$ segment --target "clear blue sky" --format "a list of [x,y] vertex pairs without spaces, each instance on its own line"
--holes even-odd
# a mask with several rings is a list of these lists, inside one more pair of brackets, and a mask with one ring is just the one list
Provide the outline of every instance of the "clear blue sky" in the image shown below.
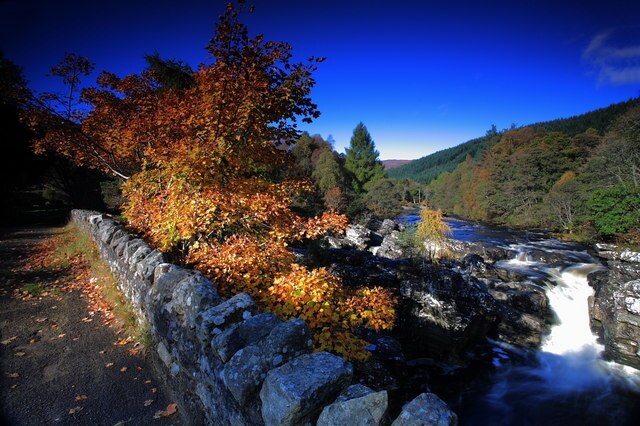
[[[255,13],[243,17],[252,33],[263,33],[267,39],[290,42],[299,57],[320,56],[328,57],[315,75],[317,83],[312,96],[323,116],[303,130],[327,136],[332,135],[340,152],[348,144],[353,129],[359,121],[365,122],[383,159],[413,159],[482,135],[494,123],[500,128],[575,115],[640,95],[640,1],[454,1],[306,1],[255,0]],[[23,67],[32,88],[41,91],[55,89],[55,81],[43,76],[67,51],[86,55],[96,63],[97,70],[109,70],[121,75],[140,71],[144,67],[143,54],[158,52],[164,58],[179,58],[192,65],[208,61],[205,47],[226,1],[106,0],[102,1],[6,0],[0,2],[0,47],[7,57]]]

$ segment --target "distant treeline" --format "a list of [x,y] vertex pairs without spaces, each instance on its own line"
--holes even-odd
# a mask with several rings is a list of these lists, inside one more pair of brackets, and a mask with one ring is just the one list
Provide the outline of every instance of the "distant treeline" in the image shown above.
[[442,173],[430,183],[429,202],[447,212],[469,218],[526,227],[544,226],[559,231],[590,237],[618,238],[636,244],[640,242],[640,102],[636,99],[577,117],[532,125],[486,136],[483,155],[467,154],[464,160],[453,169]]
[[[415,180],[424,183],[428,183],[435,179],[443,173],[452,171],[470,155],[473,159],[480,159],[486,151],[499,141],[500,137],[506,130],[500,132],[493,126],[484,136],[473,139],[451,148],[445,149],[413,161],[408,164],[387,171],[390,178]],[[571,136],[584,132],[590,128],[597,130],[601,134],[607,131],[615,119],[633,107],[640,105],[640,97],[628,101],[616,104],[573,117],[532,124],[528,126],[537,130],[545,130],[549,132],[561,132]]]

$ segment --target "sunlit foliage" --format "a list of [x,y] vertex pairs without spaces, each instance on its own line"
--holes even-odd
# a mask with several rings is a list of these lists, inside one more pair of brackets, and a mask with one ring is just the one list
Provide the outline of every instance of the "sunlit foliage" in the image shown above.
[[[380,329],[392,327],[395,319],[394,299],[388,291],[380,289],[345,290],[338,279],[324,270],[310,270],[296,265],[288,244],[317,238],[329,231],[342,232],[348,223],[346,217],[330,211],[311,217],[300,216],[291,207],[297,197],[314,190],[313,181],[297,172],[293,154],[285,147],[298,137],[297,121],[308,122],[320,115],[309,96],[314,83],[312,74],[321,59],[312,59],[307,63],[293,63],[290,45],[266,41],[260,36],[250,37],[247,28],[239,22],[237,9],[230,5],[218,23],[216,34],[207,47],[214,63],[202,65],[190,75],[190,68],[178,61],[164,61],[154,55],[150,67],[141,74],[120,78],[110,73],[103,73],[98,82],[101,87],[84,90],[83,97],[93,108],[72,133],[45,136],[41,146],[73,158],[78,164],[91,166],[125,179],[123,213],[132,228],[142,233],[151,243],[211,277],[224,296],[246,291],[261,305],[285,318],[298,317],[306,319],[315,335],[316,347],[337,352],[354,359],[365,359],[364,342],[354,336],[351,330],[359,325]],[[337,180],[326,185],[333,187],[341,185]]]

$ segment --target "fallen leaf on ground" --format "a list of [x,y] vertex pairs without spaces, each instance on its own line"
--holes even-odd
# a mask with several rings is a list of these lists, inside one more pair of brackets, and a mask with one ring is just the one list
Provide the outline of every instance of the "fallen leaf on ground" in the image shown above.
[[18,378],[19,376],[19,374],[17,373],[6,373],[7,377],[14,378]]
[[63,338],[67,335],[64,333],[63,334],[59,334],[58,337],[59,338]]
[[124,346],[131,342],[131,337],[127,337],[122,339],[121,339],[113,343],[114,346]]
[[128,368],[127,367],[123,367],[119,370],[122,372],[126,372]]
[[13,341],[13,340],[17,339],[17,336],[13,336],[0,342],[3,345],[7,345]]
[[89,398],[85,395],[77,395],[75,398],[76,401],[81,401],[86,400]]
[[171,416],[177,412],[177,405],[176,403],[172,403],[168,405],[164,411],[159,411],[154,414],[154,419],[158,419],[158,418]]
[[151,391],[152,393],[156,393],[157,392],[157,388],[152,388]]
[[16,351],[15,356],[20,357],[24,356],[27,353],[23,352],[17,352]]
[[35,321],[39,323],[41,323],[47,320],[46,316],[45,318],[36,318]]
[[151,380],[145,380],[144,383],[146,384],[150,384],[151,382]]
[[137,356],[141,354],[142,352],[142,350],[137,348],[133,348],[128,350],[129,355],[133,356]]
[[109,368],[113,366],[115,364],[112,362],[105,364],[105,367]]
[[69,410],[69,414],[72,415],[73,415],[81,411],[82,411],[83,407],[77,406]]
[[104,354],[105,352],[105,350],[101,350],[100,352],[99,350],[99,354]]
[[155,400],[149,399],[144,401],[144,406],[147,407],[145,406],[150,406],[154,401]]

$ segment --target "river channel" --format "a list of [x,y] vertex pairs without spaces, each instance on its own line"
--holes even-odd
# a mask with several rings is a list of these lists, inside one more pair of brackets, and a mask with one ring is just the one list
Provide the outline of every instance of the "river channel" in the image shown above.
[[[504,228],[493,228],[456,219],[446,219],[452,230],[451,238],[505,248],[512,254],[511,259],[498,261],[498,267],[512,269],[544,288],[555,318],[549,334],[545,335],[539,350],[522,350],[497,341],[491,341],[490,361],[463,386],[457,385],[451,390],[445,376],[431,384],[434,391],[445,399],[459,415],[459,425],[640,425],[640,371],[601,359],[603,348],[589,328],[588,297],[594,293],[587,280],[588,274],[604,266],[582,246],[552,239],[540,231],[514,231]],[[554,262],[547,264],[531,254],[542,251],[553,254]],[[406,223],[417,222],[418,216],[406,216],[401,219]]]

